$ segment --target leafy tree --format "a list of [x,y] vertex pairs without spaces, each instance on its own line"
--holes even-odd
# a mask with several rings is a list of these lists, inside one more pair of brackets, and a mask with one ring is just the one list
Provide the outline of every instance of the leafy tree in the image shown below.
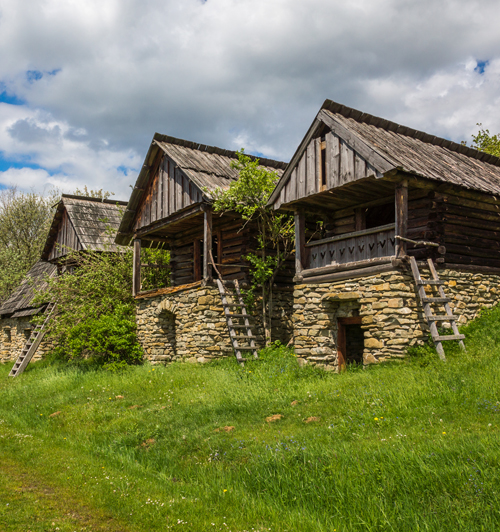
[[66,359],[77,359],[88,357],[111,368],[124,364],[141,362],[143,353],[136,339],[135,306],[132,294],[132,251],[127,247],[121,253],[91,252],[80,253],[70,252],[67,257],[67,263],[72,265],[71,271],[49,281],[49,288],[37,296],[40,302],[51,300],[57,302],[57,310],[47,329],[48,335],[56,341],[56,356]]
[[[498,157],[500,157],[500,134],[491,135],[488,129],[480,129],[477,135],[472,135],[473,143],[472,141],[471,147]],[[479,123],[477,124],[480,128],[483,125]],[[465,142],[462,144],[466,144]]]
[[76,188],[72,195],[78,196],[82,196],[90,198],[95,198],[103,200],[107,199],[115,194],[112,192],[106,191],[102,189],[95,189],[97,190],[90,189],[85,185],[82,190]]
[[10,187],[0,192],[0,301],[4,301],[19,284],[27,272],[39,258],[48,232],[53,214],[53,207],[57,199],[56,192],[52,192],[47,198],[33,192],[25,193],[19,192],[16,187]]
[[257,228],[257,252],[248,254],[245,258],[251,264],[252,285],[252,295],[257,287],[261,288],[263,320],[265,331],[266,345],[270,344],[271,338],[272,297],[274,281],[278,272],[292,252],[294,241],[294,228],[293,219],[290,215],[280,214],[267,207],[268,200],[279,178],[276,173],[259,166],[259,159],[253,160],[241,150],[238,154],[238,160],[231,163],[239,172],[239,179],[232,182],[228,190],[217,189],[213,194],[215,198],[213,206],[215,212],[238,212],[246,223],[254,223]]

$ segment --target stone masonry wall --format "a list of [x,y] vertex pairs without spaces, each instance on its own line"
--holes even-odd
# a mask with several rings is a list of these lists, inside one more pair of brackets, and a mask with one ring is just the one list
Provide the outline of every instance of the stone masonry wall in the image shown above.
[[[32,329],[32,325],[28,318],[5,318],[0,320],[0,363],[9,363],[16,360],[29,337]],[[40,360],[53,346],[51,341],[43,340],[33,358],[32,361]]]
[[[153,363],[164,363],[182,359],[202,363],[221,356],[233,356],[233,351],[218,289],[212,285],[184,288],[180,287],[169,289],[161,294],[149,297],[139,296],[137,300],[136,316],[138,338],[144,350],[146,358]],[[292,292],[275,293],[273,320],[274,338],[286,343],[292,337]],[[258,334],[262,329],[257,320],[256,326],[252,330],[257,340],[256,345],[262,348],[262,336]]]
[[[367,364],[405,356],[406,347],[421,344],[429,338],[429,331],[417,293],[415,283],[409,271],[396,270],[372,276],[327,283],[296,285],[294,293],[294,350],[304,363],[323,365],[330,370],[337,370],[337,317],[361,316],[364,335],[363,362]],[[447,295],[453,299],[450,305],[455,315],[460,316],[459,325],[475,318],[481,308],[496,305],[500,296],[500,276],[450,270],[439,270],[439,276],[445,283],[444,288]],[[421,269],[422,278],[430,278],[429,271]],[[435,314],[444,314],[444,307],[435,307]],[[432,295],[433,289],[427,286],[428,295]]]

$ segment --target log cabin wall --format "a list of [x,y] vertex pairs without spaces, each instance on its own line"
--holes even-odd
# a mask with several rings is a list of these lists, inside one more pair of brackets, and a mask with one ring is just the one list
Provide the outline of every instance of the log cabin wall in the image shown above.
[[456,194],[435,194],[440,203],[439,215],[434,223],[442,236],[446,251],[445,258],[446,264],[452,265],[477,266],[484,268],[500,268],[500,206],[490,201],[473,200],[465,198]]
[[145,194],[139,207],[133,229],[136,231],[155,222],[202,201],[202,192],[168,156],[159,152],[153,167],[153,172]]
[[[249,263],[244,259],[245,255],[257,249],[257,241],[255,237],[256,228],[255,224],[246,224],[239,218],[214,214],[212,230],[212,254],[218,270],[225,281],[237,279],[243,282],[249,282]],[[203,250],[203,221],[200,216],[200,223],[196,228],[186,232],[173,241],[171,248],[172,286],[179,286],[201,280],[202,276]],[[291,286],[294,273],[294,260],[292,256],[280,271],[275,280],[277,286]],[[212,276],[217,277],[215,270]]]

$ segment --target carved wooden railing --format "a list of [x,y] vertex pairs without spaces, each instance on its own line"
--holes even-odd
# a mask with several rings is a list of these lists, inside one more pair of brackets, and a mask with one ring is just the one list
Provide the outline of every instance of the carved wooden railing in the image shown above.
[[307,243],[305,248],[308,248],[306,269],[316,268],[336,264],[342,264],[370,259],[395,255],[395,224],[393,223],[371,229],[353,232]]

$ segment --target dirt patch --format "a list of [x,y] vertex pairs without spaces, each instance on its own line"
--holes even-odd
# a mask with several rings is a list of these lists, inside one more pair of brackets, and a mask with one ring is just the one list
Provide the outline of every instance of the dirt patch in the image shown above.
[[58,412],[55,412],[49,415],[48,417],[52,418],[57,416],[61,414],[61,411],[56,411]]
[[283,417],[284,416],[280,414],[277,414],[270,416],[266,418],[266,422],[269,423],[278,421],[282,419]]
[[223,431],[227,432],[231,432],[236,428],[233,426],[224,426],[226,427],[221,427],[214,430],[214,432],[219,432]]
[[304,423],[318,422],[320,421],[320,417],[312,416],[303,421],[305,422]]

